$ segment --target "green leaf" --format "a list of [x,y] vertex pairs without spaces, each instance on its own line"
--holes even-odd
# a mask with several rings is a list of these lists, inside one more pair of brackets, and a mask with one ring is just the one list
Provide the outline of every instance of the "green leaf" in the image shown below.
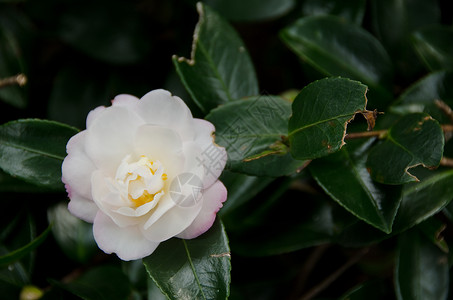
[[394,223],[394,231],[401,231],[411,227],[427,219],[442,210],[453,198],[453,170],[443,171],[428,178],[426,178],[420,182],[408,184],[403,191],[403,198]]
[[4,192],[27,193],[33,193],[48,192],[48,189],[43,188],[32,184],[30,184],[12,176],[0,170],[0,192]]
[[68,211],[66,203],[60,203],[48,209],[48,218],[50,223],[53,224],[52,232],[57,242],[67,256],[78,262],[87,263],[98,250],[98,248],[93,236],[92,229],[92,224],[87,223],[75,217]]
[[297,159],[312,159],[328,155],[339,150],[344,144],[344,140],[347,125],[354,117],[356,113],[366,109],[367,100],[365,95],[367,90],[366,86],[358,82],[343,78],[327,78],[312,83],[305,87],[296,98],[292,105],[292,115],[289,121],[288,132],[291,154]]
[[197,8],[200,18],[195,30],[191,59],[174,56],[173,61],[179,76],[190,95],[204,113],[208,113],[213,108],[221,104],[248,96],[258,95],[258,85],[253,65],[246,49],[239,36],[231,26],[215,12],[202,3],[198,3]]
[[119,299],[117,300],[127,299],[131,292],[131,287],[127,276],[117,267],[105,265],[105,266],[97,267],[88,271],[75,280],[69,283],[62,283],[52,280],[51,282],[55,285],[78,296],[79,297],[86,300],[112,300]]
[[386,48],[392,58],[398,78],[403,78],[409,82],[418,78],[423,70],[423,66],[419,60],[410,40],[412,32],[426,26],[440,22],[441,16],[439,5],[437,0],[388,0],[384,1],[370,1],[371,22],[374,32]]
[[63,41],[82,52],[96,59],[111,63],[120,64],[128,64],[135,63],[143,59],[150,49],[150,39],[151,35],[144,30],[145,27],[140,15],[131,6],[115,1],[97,1],[86,5],[82,5],[75,3],[65,12],[60,17],[60,23],[58,27],[58,34]]
[[391,61],[382,45],[368,32],[356,25],[351,24],[333,16],[303,17],[282,31],[281,36],[284,42],[302,59],[325,75],[346,77],[363,82],[375,93],[377,97],[371,97],[372,105],[376,106],[391,99],[390,89],[393,69]]
[[391,296],[386,292],[388,292],[385,284],[381,281],[367,281],[355,287],[340,298],[340,300],[361,300],[365,299],[370,300],[376,300],[387,299]]
[[413,181],[418,181],[418,178],[410,173],[409,169],[422,164],[425,168],[434,168],[438,166],[442,157],[444,144],[444,138],[442,130],[438,122],[428,115],[423,113],[417,113],[404,116],[393,125],[388,131],[385,141],[377,145],[370,151],[367,162],[367,166],[372,178],[379,182],[387,184],[401,184]]
[[46,238],[51,229],[51,225],[47,229],[32,241],[28,244],[5,255],[0,256],[0,268],[3,268],[19,260],[23,257],[28,254],[40,245]]
[[396,113],[403,115],[408,113],[423,112],[427,113],[443,124],[451,121],[445,116],[445,114],[436,104],[436,100],[441,100],[449,106],[453,108],[453,89],[451,83],[453,80],[453,72],[439,71],[428,75],[417,82],[404,91],[395,103],[395,104],[390,107],[390,111]]
[[366,168],[365,163],[367,159],[367,152],[373,140],[364,143],[360,143],[356,141],[351,141],[337,153],[320,159],[315,160],[309,165],[309,169],[318,183],[326,193],[347,210],[360,219],[381,230],[387,233],[392,232],[392,225],[399,205],[401,200],[401,187],[385,186],[373,181]]
[[227,168],[233,171],[254,175],[277,177],[293,173],[302,166],[304,162],[293,159],[287,148],[283,143],[282,137],[286,135],[288,120],[291,113],[290,108],[291,104],[281,98],[273,96],[260,96],[227,103],[213,110],[205,117],[216,126],[216,143],[226,148],[228,156]]
[[237,208],[245,204],[252,198],[255,196],[275,179],[271,177],[264,177],[250,176],[242,174],[235,173],[227,171],[224,171],[221,176],[220,179],[226,187],[228,191],[228,200],[224,203],[222,208],[219,213],[225,224],[225,216],[232,212]]
[[412,40],[417,52],[427,67],[431,70],[453,70],[453,29],[449,26],[436,26],[419,30],[413,33]]
[[329,15],[334,15],[339,17],[352,23],[359,25],[362,23],[365,11],[366,0],[348,0],[339,2],[334,0],[307,0],[302,3],[302,8],[303,14],[308,16]]
[[227,19],[235,21],[260,21],[279,17],[285,14],[295,6],[295,0],[269,0],[265,1],[259,0],[250,0],[246,1],[238,0],[205,0],[204,2],[218,12]]
[[447,255],[425,238],[416,230],[412,230],[400,236],[395,275],[396,293],[398,299],[410,300],[414,299],[433,300],[438,300],[447,299],[449,286],[448,263]]
[[449,253],[449,248],[447,243],[444,238],[442,233],[446,228],[446,224],[438,219],[434,218],[430,218],[423,222],[417,227],[424,235],[427,238],[442,251],[445,253]]
[[189,240],[185,240],[174,238],[160,244],[154,253],[148,257],[142,260],[149,274],[157,284],[165,295],[170,299],[226,299],[229,294],[230,274],[231,264],[227,236],[221,223],[218,219],[208,232],[195,239]]
[[44,186],[53,189],[62,189],[63,185],[61,181],[61,164],[66,154],[66,145],[69,139],[78,132],[76,129],[60,123],[49,121],[33,119],[27,119],[10,122],[0,126],[0,167],[6,172],[36,185]]

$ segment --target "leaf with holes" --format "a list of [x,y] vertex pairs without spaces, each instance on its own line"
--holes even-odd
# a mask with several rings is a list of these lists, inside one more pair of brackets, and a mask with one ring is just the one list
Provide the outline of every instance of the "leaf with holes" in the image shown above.
[[164,294],[170,299],[225,299],[229,296],[230,273],[231,268],[228,241],[223,225],[218,219],[208,232],[195,239],[189,240],[185,240],[174,238],[160,244],[156,251],[148,257],[142,260],[149,274],[159,287]]
[[366,110],[367,99],[365,95],[367,91],[367,87],[359,82],[343,78],[327,78],[312,83],[305,87],[296,98],[292,105],[292,115],[289,121],[288,132],[291,154],[297,159],[312,159],[322,157],[337,151],[344,145],[344,140],[347,125],[354,117],[356,113]]
[[204,113],[208,113],[213,108],[221,104],[247,96],[253,96],[258,94],[258,86],[254,68],[248,53],[241,39],[232,27],[216,13],[207,6],[200,2],[197,6],[200,18],[195,31],[191,57],[190,59],[174,56],[173,61],[177,72],[187,90],[193,99]]
[[422,164],[425,168],[434,168],[438,166],[443,155],[444,139],[443,133],[439,123],[426,113],[417,113],[404,116],[393,125],[388,131],[385,141],[377,145],[370,151],[367,162],[367,166],[372,178],[376,181],[387,184],[401,184],[413,181],[418,181],[418,178],[410,173],[409,169]]
[[75,128],[59,123],[50,121],[31,119],[13,121],[0,126],[0,168],[11,175],[16,176],[30,183],[53,189],[62,189],[63,185],[61,181],[61,164],[66,155],[66,145],[69,139],[78,132]]

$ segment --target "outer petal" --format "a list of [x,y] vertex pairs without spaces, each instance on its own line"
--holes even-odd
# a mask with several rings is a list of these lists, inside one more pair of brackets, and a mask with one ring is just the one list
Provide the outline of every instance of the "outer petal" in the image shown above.
[[197,237],[207,231],[211,227],[215,220],[216,214],[223,205],[221,204],[227,199],[227,191],[225,187],[221,181],[217,181],[209,188],[203,192],[203,205],[201,211],[189,227],[179,234],[178,233],[177,237],[185,239],[191,239]]
[[107,253],[116,253],[119,258],[125,261],[139,259],[148,256],[156,249],[159,244],[145,239],[138,228],[134,226],[123,228],[118,227],[108,216],[99,211],[94,221],[93,231],[95,239],[100,249]]
[[98,207],[91,199],[87,199],[83,197],[76,193],[72,193],[68,206],[68,210],[75,216],[87,222],[92,224],[98,211]]
[[64,160],[62,166],[62,180],[65,184],[70,198],[74,192],[87,199],[91,199],[91,174],[95,169],[95,167],[91,160],[87,155],[84,150],[86,135],[86,131],[82,131],[71,138],[67,145],[67,152],[68,154]]
[[197,205],[190,207],[186,207],[174,206],[159,218],[152,223],[152,225],[146,224],[142,230],[143,235],[148,239],[153,241],[160,242],[164,241],[178,234],[190,225],[200,212],[202,206],[200,201]]
[[197,160],[201,162],[205,169],[204,188],[207,188],[213,184],[218,178],[221,174],[226,164],[227,158],[227,154],[225,148],[221,147],[214,143],[214,136],[213,136],[215,129],[211,122],[199,119],[194,119],[195,129],[196,132],[195,141],[199,146],[202,150]]
[[120,106],[129,107],[133,109],[136,109],[136,105],[138,104],[139,100],[137,97],[131,95],[125,94],[119,94],[121,95],[117,95],[112,101],[112,105],[115,106]]
[[100,106],[90,111],[87,117],[86,124],[86,128],[89,128],[94,120],[99,116],[101,112],[105,110],[107,108],[104,106]]
[[140,99],[138,106],[138,112],[143,119],[149,124],[153,124],[171,128],[178,132],[183,140],[192,140],[194,136],[193,123],[193,118],[189,108],[187,106],[179,97],[173,96],[167,90],[152,90]]
[[134,132],[145,122],[132,111],[120,106],[116,107],[109,107],[100,113],[87,130],[86,145],[86,151],[88,155],[93,161],[97,168],[107,171],[113,176],[122,159],[128,154],[132,153],[134,149],[133,142]]

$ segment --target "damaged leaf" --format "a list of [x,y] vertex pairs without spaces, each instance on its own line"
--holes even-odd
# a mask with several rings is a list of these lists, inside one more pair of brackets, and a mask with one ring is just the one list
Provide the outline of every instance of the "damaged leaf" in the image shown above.
[[291,153],[296,159],[313,159],[325,156],[337,151],[345,144],[344,139],[346,132],[347,125],[354,117],[356,113],[366,111],[367,98],[366,97],[367,87],[359,82],[344,78],[327,78],[312,83],[305,87],[296,98],[292,105],[292,115],[289,121],[288,134]]
[[444,139],[443,133],[439,123],[426,113],[417,113],[404,116],[389,129],[385,141],[379,144],[371,150],[367,162],[367,167],[372,177],[375,181],[387,184],[401,184],[413,181],[418,181],[418,178],[410,173],[408,169],[421,165],[427,168],[434,168],[438,166],[443,155]]
[[277,177],[293,173],[303,165],[304,161],[295,160],[288,151],[285,138],[288,122],[291,112],[291,104],[280,97],[264,95],[262,96],[231,102],[212,110],[205,118],[215,125],[216,131],[216,143],[226,148],[228,156],[227,168],[233,171],[254,175]]

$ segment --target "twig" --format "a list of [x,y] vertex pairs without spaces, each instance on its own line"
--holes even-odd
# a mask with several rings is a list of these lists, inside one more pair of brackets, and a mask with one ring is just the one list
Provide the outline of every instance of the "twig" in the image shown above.
[[440,160],[440,165],[442,166],[449,167],[453,167],[453,160],[452,158],[442,157],[441,162]]
[[438,99],[439,100],[435,100],[434,102],[438,108],[440,108],[444,113],[450,120],[452,123],[453,121],[453,112],[451,108],[444,102],[443,101]]
[[319,284],[315,286],[299,299],[302,300],[307,300],[311,299],[321,292],[325,289],[339,277],[348,269],[362,259],[365,254],[369,251],[369,248],[365,248],[360,251],[353,257],[352,257],[343,265],[337,270],[320,283]]
[[444,132],[453,132],[453,125],[451,124],[442,124],[441,127]]
[[292,292],[290,299],[297,299],[298,295],[303,291],[306,284],[307,279],[319,260],[328,248],[329,247],[328,243],[317,247],[313,249],[302,268],[299,274],[295,288]]
[[348,133],[345,138],[346,139],[364,138],[371,137],[376,137],[374,136],[380,137],[386,134],[387,132],[387,130],[378,130],[374,131],[358,132],[351,133]]
[[5,86],[15,85],[24,86],[27,82],[27,77],[23,74],[18,74],[18,75],[2,79],[0,79],[0,88],[7,87]]

